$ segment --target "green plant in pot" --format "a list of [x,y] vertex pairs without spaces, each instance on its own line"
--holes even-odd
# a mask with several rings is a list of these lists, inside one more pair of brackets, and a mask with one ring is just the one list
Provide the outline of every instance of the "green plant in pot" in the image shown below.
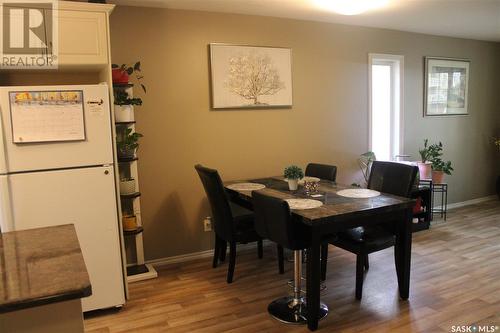
[[444,174],[451,175],[453,170],[454,170],[452,166],[451,161],[447,161],[445,162],[439,157],[432,159],[432,179],[433,183],[439,184],[443,183],[444,175]]
[[122,89],[117,89],[119,90],[115,90],[114,103],[114,107],[115,121],[120,122],[125,122],[134,121],[134,106],[142,106],[142,98],[137,98],[131,97],[128,92]]
[[114,104],[119,106],[130,105],[138,106],[142,105],[142,99],[140,98],[134,98],[129,96],[129,95],[126,91],[122,90],[117,90],[115,94],[114,100]]
[[429,140],[425,139],[423,148],[419,149],[419,153],[421,158],[421,161],[417,163],[419,169],[419,173],[420,179],[432,179],[432,163],[433,159],[438,158],[442,155],[442,143],[440,142],[437,144],[429,144]]
[[139,146],[138,141],[143,135],[139,133],[135,132],[130,128],[127,128],[125,132],[122,136],[117,138],[117,150],[119,158],[131,158],[135,157],[136,150]]
[[112,64],[112,79],[113,83],[124,84],[128,84],[129,82],[130,75],[134,74],[137,81],[146,94],[146,88],[142,81],[143,77],[141,70],[141,63],[142,62],[138,61],[132,65],[124,64],[119,65],[117,64]]
[[303,170],[299,167],[295,165],[287,166],[284,170],[284,176],[288,183],[289,187],[290,190],[293,191],[297,190],[298,186],[298,181],[304,177],[304,175]]
[[[358,159],[358,164],[361,171],[365,180],[365,186],[366,184],[367,186],[370,173],[372,163],[376,160],[376,156],[374,152],[370,151],[369,151],[360,155]],[[358,187],[362,187],[358,184],[354,184]]]

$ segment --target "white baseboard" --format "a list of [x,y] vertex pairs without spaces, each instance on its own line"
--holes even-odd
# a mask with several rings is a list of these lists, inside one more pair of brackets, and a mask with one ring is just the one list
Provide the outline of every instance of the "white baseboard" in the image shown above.
[[[495,199],[497,198],[497,195],[492,195],[490,196],[482,197],[460,202],[448,204],[447,207],[448,209],[452,209],[466,206],[476,204]],[[443,206],[436,206],[433,208],[439,209]]]
[[[186,262],[206,258],[211,258],[213,255],[213,249],[197,252],[181,255],[156,259],[146,261],[146,263],[155,266],[162,266],[172,264]],[[257,242],[252,243],[244,244],[239,244],[237,247],[237,251],[246,250],[257,249]],[[264,247],[271,243],[267,240],[263,240],[263,245]]]
[[[156,259],[146,261],[146,263],[155,266],[160,266],[191,261],[199,259],[212,257],[213,253],[213,249],[209,250],[197,252],[175,256]],[[465,201],[456,203],[448,204],[447,208],[450,209],[457,208],[480,203],[491,200],[497,198],[497,195],[488,196]],[[244,250],[255,249],[257,243],[253,243],[245,244],[238,245],[238,250]],[[264,239],[264,246],[271,242]],[[436,206],[437,209],[441,208],[440,206]]]

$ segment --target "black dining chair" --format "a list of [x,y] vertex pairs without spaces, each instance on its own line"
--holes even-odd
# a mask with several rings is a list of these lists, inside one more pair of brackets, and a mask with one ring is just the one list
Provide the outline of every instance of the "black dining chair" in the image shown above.
[[[370,226],[353,228],[338,233],[336,239],[329,242],[332,244],[357,255],[356,266],[356,297],[359,301],[362,297],[362,289],[363,285],[364,271],[369,269],[368,254],[375,252],[394,246],[395,242],[394,232],[390,230],[388,224]],[[372,165],[368,185],[369,189],[376,190],[381,192],[403,197],[410,197],[412,189],[414,185],[418,171],[417,167],[400,163],[390,162],[374,161]],[[326,277],[326,265],[321,267],[321,273],[323,281]]]
[[321,178],[319,179],[335,182],[336,180],[337,168],[336,166],[316,163],[309,163],[306,168],[305,175],[305,176],[314,177]]
[[[272,317],[284,323],[297,324],[304,324],[307,322],[306,299],[302,295],[302,290],[301,286],[302,282],[302,251],[309,246],[310,240],[305,225],[294,219],[290,211],[288,203],[280,199],[266,195],[263,191],[253,191],[252,194],[255,216],[255,227],[259,235],[272,241],[283,247],[294,251],[294,291],[293,296],[285,296],[271,302],[268,306],[268,311]],[[324,318],[328,313],[328,307],[321,302],[320,309],[319,319]]]
[[[227,282],[232,283],[234,274],[236,255],[236,247],[237,243],[243,243],[258,242],[258,257],[263,258],[263,246],[262,239],[256,232],[254,226],[254,216],[253,212],[229,201],[222,182],[217,170],[204,167],[198,163],[195,168],[201,180],[212,211],[212,219],[214,223],[215,241],[213,264],[213,268],[216,268],[219,261],[224,261],[227,249],[227,243],[229,243],[229,263],[227,277]],[[279,268],[281,274],[283,267],[283,252],[278,250]]]

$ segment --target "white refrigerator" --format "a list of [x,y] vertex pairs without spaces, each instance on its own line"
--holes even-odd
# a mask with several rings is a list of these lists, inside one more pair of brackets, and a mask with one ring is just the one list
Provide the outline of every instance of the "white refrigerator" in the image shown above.
[[92,296],[82,299],[83,310],[87,311],[118,306],[125,304],[125,287],[117,204],[117,195],[113,161],[113,146],[108,86],[98,85],[64,86],[0,87],[0,231],[4,232],[72,223],[75,227],[92,286]]

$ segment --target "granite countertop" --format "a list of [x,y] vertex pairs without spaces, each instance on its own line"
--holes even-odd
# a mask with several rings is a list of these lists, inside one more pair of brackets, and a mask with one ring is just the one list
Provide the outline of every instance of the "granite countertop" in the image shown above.
[[70,224],[66,225],[0,233],[0,313],[8,312],[63,301],[90,296],[92,292],[89,278],[74,226]]

